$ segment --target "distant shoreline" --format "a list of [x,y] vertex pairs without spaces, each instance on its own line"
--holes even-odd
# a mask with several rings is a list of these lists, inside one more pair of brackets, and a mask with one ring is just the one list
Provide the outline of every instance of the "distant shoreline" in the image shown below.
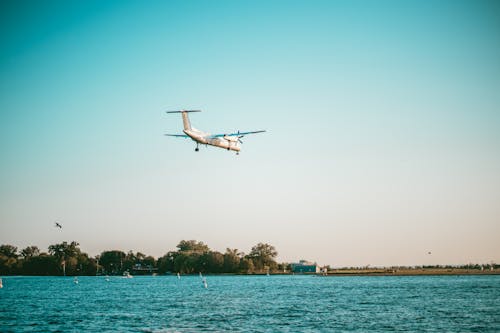
[[[434,268],[426,269],[382,269],[337,269],[329,271],[327,274],[321,273],[301,273],[279,272],[270,273],[270,276],[280,275],[281,276],[300,276],[323,277],[334,277],[357,276],[447,276],[454,275],[458,276],[477,275],[500,275],[500,269],[489,270],[467,269],[438,269]],[[247,274],[235,273],[203,273],[207,276],[266,276],[266,273],[251,273]],[[44,276],[65,277],[59,275],[3,275],[3,277],[14,276]],[[177,276],[173,273],[168,274],[158,274],[155,276]],[[180,276],[198,276],[198,274],[183,274]],[[80,276],[92,276],[101,277],[105,275],[77,275]],[[152,274],[141,274],[136,276],[152,276]],[[119,277],[122,275],[108,275],[111,276]],[[74,275],[68,275],[66,277],[71,277]]]
[[286,275],[367,276],[407,276],[430,275],[493,275],[500,274],[500,264],[493,263],[471,263],[460,265],[434,265],[346,266],[323,266],[302,259],[298,263],[276,262],[278,253],[274,246],[266,243],[259,243],[252,247],[248,254],[234,248],[227,248],[224,253],[212,250],[204,242],[193,240],[181,240],[177,246],[177,250],[169,251],[163,256],[158,258],[139,252],[115,250],[106,250],[93,257],[82,251],[78,242],[74,241],[49,245],[48,252],[43,252],[35,245],[29,246],[19,251],[17,247],[9,244],[0,245],[0,276],[88,276],[107,275],[114,276],[126,274],[137,275],[202,274],[213,275]]
[[327,276],[420,276],[443,275],[500,275],[500,269],[489,270],[450,268],[408,269],[406,268],[402,269],[396,268],[392,269],[382,268],[380,269],[341,269],[328,271]]

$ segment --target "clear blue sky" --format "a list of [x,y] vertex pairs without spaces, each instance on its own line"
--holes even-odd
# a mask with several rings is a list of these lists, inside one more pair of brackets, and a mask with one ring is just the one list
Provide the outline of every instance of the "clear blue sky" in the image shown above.
[[[0,242],[23,247],[34,244],[44,249],[55,242],[77,240],[91,256],[108,249],[134,250],[160,257],[183,239],[197,239],[220,251],[235,247],[247,252],[259,241],[276,245],[281,262],[308,259],[335,266],[456,263],[500,261],[500,31],[500,3],[493,1],[62,1],[2,1],[0,15]],[[181,132],[180,116],[164,114],[165,109],[198,108],[205,112],[192,115],[193,126],[213,133],[265,129],[269,132],[245,138],[241,155],[210,147],[194,153],[194,142],[162,136],[166,132]],[[53,228],[54,220],[63,224],[63,231]]]

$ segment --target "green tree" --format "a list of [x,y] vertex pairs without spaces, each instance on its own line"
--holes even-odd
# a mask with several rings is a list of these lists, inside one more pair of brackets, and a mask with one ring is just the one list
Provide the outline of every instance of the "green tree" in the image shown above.
[[100,256],[99,263],[104,270],[106,274],[120,274],[124,271],[123,266],[123,262],[127,255],[123,251],[115,250],[111,251],[106,251],[102,252]]
[[90,258],[87,253],[80,253],[77,257],[77,262],[76,271],[78,275],[95,275],[97,271],[97,263],[95,259],[94,258]]
[[233,249],[227,248],[225,253],[224,254],[224,258],[223,271],[227,273],[236,273],[239,271],[240,267],[239,268],[241,259],[244,255],[244,253],[240,252],[236,249]]
[[11,245],[5,244],[4,244],[0,246],[0,255],[2,255],[9,258],[17,258],[18,256],[17,251],[17,247]]
[[246,273],[249,274],[254,272],[254,265],[252,259],[248,258],[248,256],[246,256],[240,260],[240,268],[239,268],[242,273]]
[[49,253],[62,261],[63,260],[65,260],[76,257],[80,252],[79,245],[80,244],[74,241],[72,241],[69,245],[65,240],[63,243],[51,245],[49,247]]
[[137,273],[142,274],[150,272],[155,268],[156,262],[152,256],[148,256],[140,252],[135,253],[135,254],[131,251],[129,251],[126,256],[123,263],[123,269],[129,271],[133,270]]
[[21,251],[21,255],[25,260],[35,256],[39,256],[40,255],[40,251],[38,247],[36,246],[29,246],[27,247]]
[[159,258],[157,261],[158,273],[163,274],[169,272],[175,272],[174,265],[175,256],[177,255],[177,251],[169,251],[169,252],[164,255],[164,256]]
[[0,246],[0,275],[6,275],[15,274],[17,270],[18,266],[18,262],[17,247],[11,245],[5,244]]
[[146,267],[153,268],[157,265],[155,258],[152,256],[146,256],[142,261],[142,265]]
[[195,240],[181,240],[177,246],[178,250],[173,256],[173,272],[187,273],[187,274],[204,271],[206,266],[206,259],[204,255],[210,251],[209,247],[202,242],[199,242]]
[[202,253],[210,251],[209,247],[202,242],[199,242],[195,240],[181,240],[177,246],[179,252],[191,252]]
[[49,253],[56,258],[67,275],[73,275],[77,274],[78,262],[78,257],[81,253],[79,247],[79,243],[73,241],[68,244],[65,240],[63,243],[51,245],[49,247]]
[[125,257],[122,262],[122,270],[125,271],[131,271],[134,267],[137,262],[137,258],[133,251],[130,250],[125,256]]
[[57,258],[51,255],[45,253],[25,259],[22,269],[22,274],[27,275],[56,275],[60,274],[60,263]]
[[174,259],[174,271],[179,272],[185,274],[191,274],[196,272],[200,272],[202,270],[203,266],[200,259],[202,257],[202,253],[194,252],[178,252]]
[[215,251],[209,251],[200,256],[200,267],[199,271],[207,273],[220,273],[223,271],[224,261],[224,256],[222,253]]
[[271,245],[262,243],[258,243],[256,246],[252,247],[251,251],[248,256],[253,262],[255,269],[259,270],[263,270],[267,268],[273,269],[277,266],[275,259],[277,257],[278,253],[275,248]]

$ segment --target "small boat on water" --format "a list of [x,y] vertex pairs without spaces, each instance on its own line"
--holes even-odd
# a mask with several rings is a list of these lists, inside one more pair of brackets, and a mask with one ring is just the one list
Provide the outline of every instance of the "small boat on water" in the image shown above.
[[133,276],[128,272],[130,271],[125,271],[123,274],[123,278],[133,278]]
[[3,282],[1,277],[0,280],[0,288],[3,288]]
[[79,283],[78,279],[79,278],[75,276],[73,281],[76,285],[77,284]]

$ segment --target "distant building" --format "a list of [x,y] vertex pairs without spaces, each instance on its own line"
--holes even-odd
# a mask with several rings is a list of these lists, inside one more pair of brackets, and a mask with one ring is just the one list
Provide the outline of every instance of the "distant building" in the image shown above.
[[305,260],[300,260],[299,263],[294,263],[290,264],[292,272],[295,273],[319,273],[320,271],[320,267],[315,263],[309,262]]
[[143,275],[156,273],[158,269],[153,267],[152,265],[144,265],[140,263],[138,263],[134,265],[131,270],[134,275]]

